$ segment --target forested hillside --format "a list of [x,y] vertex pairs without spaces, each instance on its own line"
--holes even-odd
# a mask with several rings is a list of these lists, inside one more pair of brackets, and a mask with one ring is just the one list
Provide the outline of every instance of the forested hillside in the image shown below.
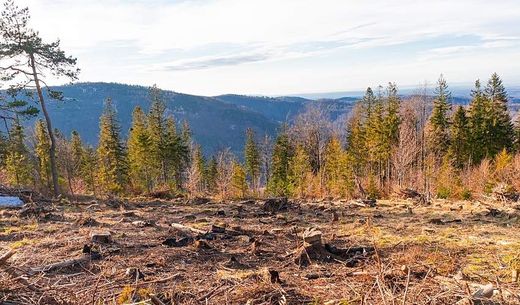
[[[353,96],[334,99],[318,99],[314,100],[298,97],[270,97],[235,95],[224,95],[213,97],[208,97],[185,94],[164,90],[164,98],[168,113],[174,116],[177,122],[181,123],[185,120],[190,124],[194,137],[201,145],[205,154],[211,154],[223,148],[229,147],[235,152],[240,152],[244,139],[244,133],[247,128],[251,128],[261,135],[274,136],[281,122],[291,122],[296,115],[303,112],[308,105],[319,105],[327,114],[332,121],[346,117],[360,97]],[[117,110],[122,127],[123,135],[127,136],[127,131],[130,126],[132,112],[135,106],[140,105],[146,112],[150,106],[150,97],[147,87],[112,83],[79,83],[75,84],[52,88],[63,93],[64,101],[49,101],[50,114],[57,128],[67,135],[73,130],[78,131],[86,143],[94,145],[98,142],[98,128],[97,123],[101,114],[104,102],[107,98],[111,98]],[[469,104],[470,96],[453,96],[453,104]],[[511,111],[516,112],[517,108],[516,99],[513,95],[510,107]],[[28,127],[34,125],[34,119],[23,123]],[[412,95],[413,91],[406,91],[404,97]]]

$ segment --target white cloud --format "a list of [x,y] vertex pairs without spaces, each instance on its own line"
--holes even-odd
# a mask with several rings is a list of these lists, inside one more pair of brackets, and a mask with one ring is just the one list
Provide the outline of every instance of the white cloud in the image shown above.
[[[415,71],[399,69],[388,77],[401,83],[410,81],[409,75],[439,75],[443,66],[434,62],[448,56],[452,59],[459,54],[471,55],[475,59],[503,49],[514,48],[519,51],[517,36],[520,37],[520,7],[517,0],[490,1],[486,0],[395,0],[391,1],[333,0],[198,0],[191,1],[143,0],[20,0],[19,3],[30,7],[34,25],[46,39],[61,38],[64,49],[78,57],[83,73],[81,79],[91,81],[99,80],[151,84],[156,82],[167,88],[196,93],[219,93],[237,91],[244,93],[269,93],[310,92],[320,90],[356,89],[358,81],[350,83],[336,79],[355,72],[359,80],[376,79],[385,72],[384,66],[424,65],[429,70]],[[423,41],[446,37],[462,37],[469,35],[482,38],[480,46],[453,41],[439,46],[418,45]],[[402,55],[388,56],[387,47],[417,43],[420,50],[403,51]],[[468,71],[467,59],[452,62],[458,70]],[[466,73],[453,71],[453,79],[460,81]],[[509,56],[498,58],[496,65],[502,67]],[[517,60],[507,70],[520,68]],[[374,60],[366,60],[367,53],[373,54]],[[432,61],[431,65],[423,63],[426,59]]]

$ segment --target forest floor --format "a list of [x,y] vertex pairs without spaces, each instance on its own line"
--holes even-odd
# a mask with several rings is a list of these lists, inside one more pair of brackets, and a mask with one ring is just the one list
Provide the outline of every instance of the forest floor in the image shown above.
[[[106,201],[62,202],[45,205],[33,205],[21,210],[0,210],[0,304],[342,304],[520,304],[520,287],[518,281],[513,282],[514,273],[520,268],[520,212],[510,203],[474,201],[436,201],[426,207],[407,200],[380,200],[372,207],[345,201],[291,201],[280,210],[264,210],[264,201],[250,201],[217,203],[204,200],[185,200],[136,199],[127,201]],[[304,242],[302,235],[307,229],[307,235],[318,236],[315,248]],[[480,301],[479,296],[486,295],[490,283],[494,289]]]

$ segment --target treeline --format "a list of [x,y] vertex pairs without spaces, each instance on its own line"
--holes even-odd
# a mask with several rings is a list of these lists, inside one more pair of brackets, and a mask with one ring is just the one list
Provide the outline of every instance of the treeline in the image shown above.
[[[134,108],[132,126],[128,133],[128,139],[123,139],[115,107],[108,98],[100,122],[99,144],[94,148],[83,144],[79,134],[74,131],[69,138],[54,129],[60,190],[72,194],[116,195],[121,196],[163,192],[193,196],[214,196],[222,199],[267,196],[287,196],[303,198],[332,197],[351,198],[355,197],[378,198],[391,196],[397,189],[410,188],[431,196],[465,198],[489,192],[499,184],[511,191],[520,190],[520,156],[516,154],[520,147],[520,127],[514,125],[508,109],[507,93],[498,75],[493,74],[483,89],[477,80],[469,106],[452,107],[450,91],[444,77],[440,77],[432,96],[426,88],[403,100],[396,85],[391,82],[386,88],[368,89],[344,123],[330,122],[327,110],[311,106],[292,121],[281,126],[275,140],[267,136],[259,138],[252,129],[246,131],[243,156],[235,156],[227,149],[207,158],[203,155],[201,147],[194,142],[187,122],[180,124],[168,113],[159,89],[155,87],[150,88],[151,104],[147,114],[139,107]],[[14,186],[32,187],[49,194],[53,191],[51,165],[49,157],[50,139],[45,121],[38,120],[31,135],[27,135],[18,119],[14,119],[6,135],[0,139],[0,162],[5,181]]]

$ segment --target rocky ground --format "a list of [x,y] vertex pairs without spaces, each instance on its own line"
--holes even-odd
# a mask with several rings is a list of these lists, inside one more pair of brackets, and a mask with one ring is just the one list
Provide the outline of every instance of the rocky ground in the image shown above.
[[377,201],[374,206],[366,202],[336,201],[250,201],[218,203],[203,199],[156,200],[143,198],[123,201],[66,201],[31,204],[20,210],[1,210],[0,222],[0,304],[381,304],[520,304],[520,290],[516,273],[520,268],[520,212],[513,203],[480,201],[462,202],[436,201],[429,205],[420,205],[408,200]]

